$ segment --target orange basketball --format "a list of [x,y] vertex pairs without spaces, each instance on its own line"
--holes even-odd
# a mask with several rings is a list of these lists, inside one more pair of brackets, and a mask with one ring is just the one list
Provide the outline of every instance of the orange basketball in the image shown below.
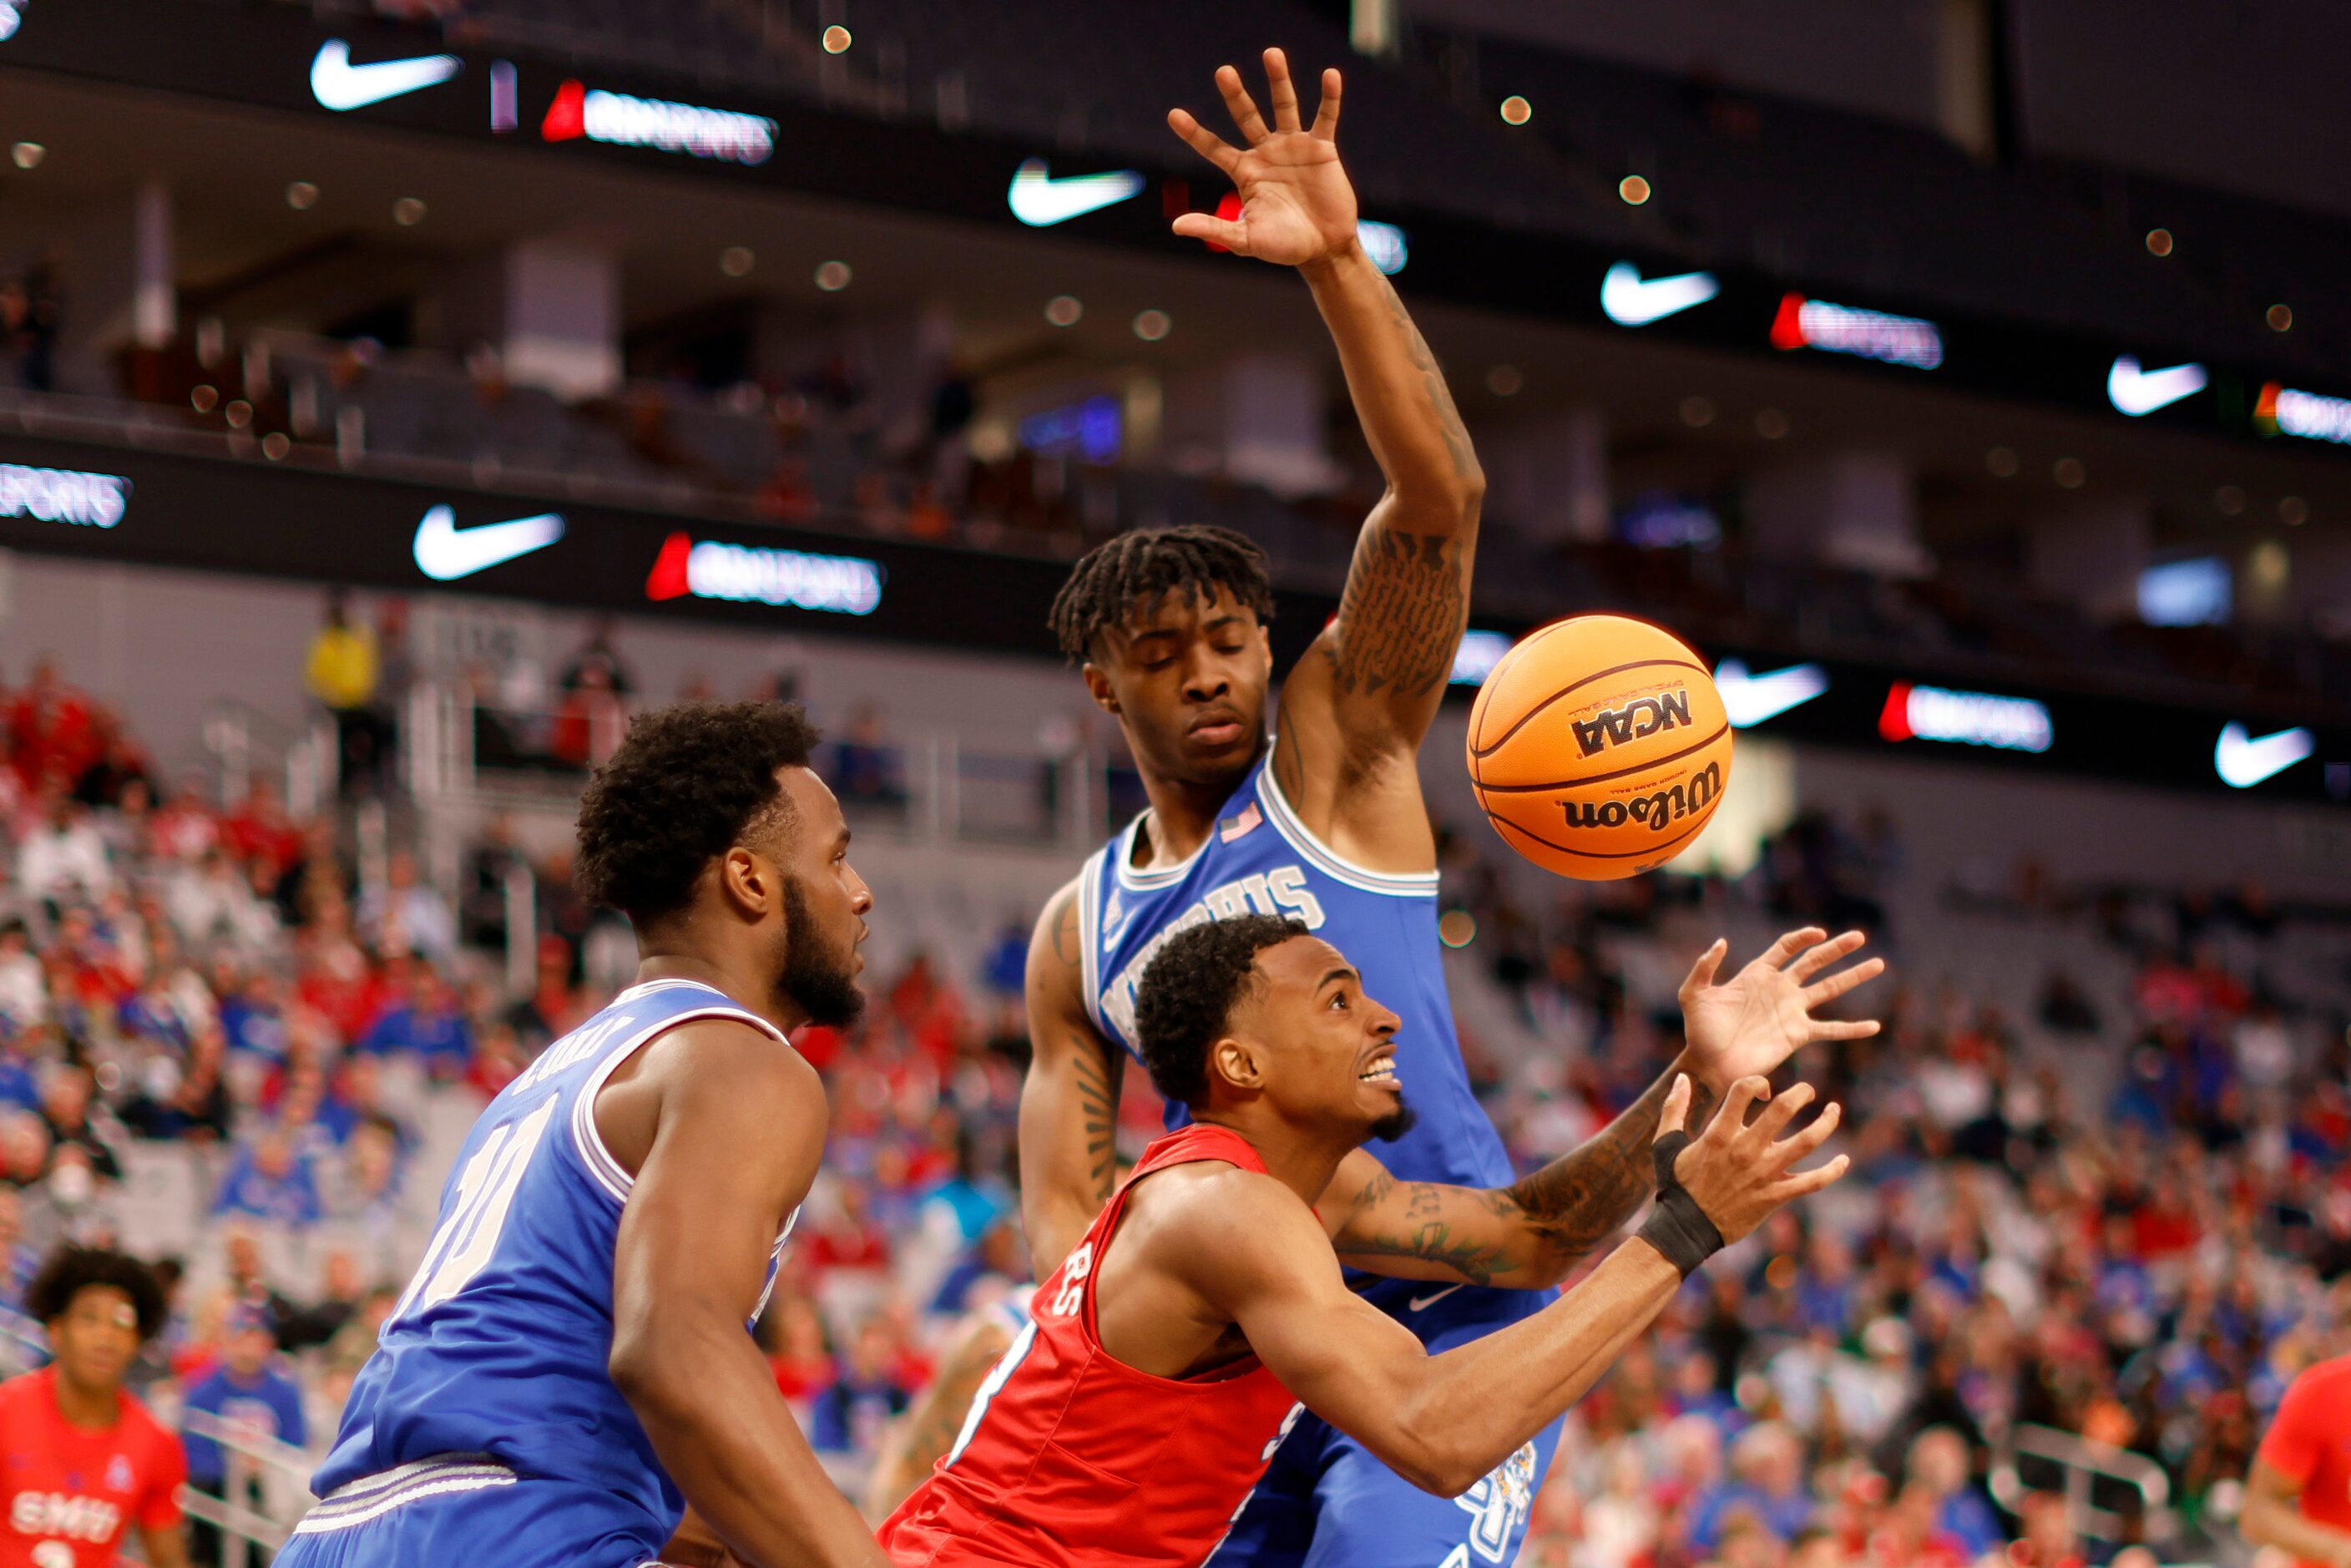
[[1467,761],[1479,804],[1507,843],[1540,866],[1583,881],[1615,880],[1655,869],[1688,846],[1710,817],[1729,779],[1733,740],[1724,705],[1702,658],[1673,634],[1648,622],[1619,615],[1592,614],[1559,621],[1529,634],[1502,657],[1482,685],[1470,716]]

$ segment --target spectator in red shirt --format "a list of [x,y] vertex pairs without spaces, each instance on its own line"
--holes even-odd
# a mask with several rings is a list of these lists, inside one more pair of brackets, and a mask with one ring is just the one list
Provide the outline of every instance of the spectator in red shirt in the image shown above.
[[55,1252],[27,1292],[27,1308],[46,1325],[55,1364],[0,1385],[0,1568],[112,1568],[125,1531],[137,1528],[146,1562],[155,1568],[188,1568],[175,1494],[186,1469],[180,1445],[122,1385],[142,1343],[162,1329],[167,1312],[164,1296],[145,1265],[118,1253],[68,1247]]
[[70,781],[96,758],[91,706],[86,695],[58,678],[54,660],[45,655],[35,664],[29,684],[8,707],[8,725],[16,766],[26,784],[37,784],[54,771]]
[[246,798],[220,825],[223,840],[235,857],[245,862],[261,861],[268,866],[273,883],[304,855],[305,844],[302,832],[288,818],[275,784],[266,773],[256,773],[252,779]]
[[2239,1527],[2247,1542],[2256,1546],[2273,1546],[2293,1554],[2304,1568],[2351,1568],[2351,1354],[2309,1366],[2289,1387],[2252,1467]]
[[780,1295],[768,1322],[772,1345],[768,1358],[780,1392],[788,1401],[808,1402],[831,1385],[838,1373],[820,1315],[807,1296],[792,1293]]

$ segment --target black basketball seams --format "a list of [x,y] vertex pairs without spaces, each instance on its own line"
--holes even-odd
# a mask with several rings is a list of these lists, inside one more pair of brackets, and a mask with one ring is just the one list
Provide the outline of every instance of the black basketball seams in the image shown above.
[[1610,772],[1534,784],[1506,786],[1485,784],[1473,768],[1473,784],[1488,794],[1521,794],[1577,788],[1648,771],[1684,758],[1708,747],[1728,734],[1731,727],[1727,721],[1714,732],[1681,750]]
[[1662,667],[1688,669],[1711,678],[1703,665],[1686,660],[1652,657],[1600,670],[1552,693],[1514,722],[1507,731],[1490,745],[1482,747],[1473,744],[1470,749],[1473,759],[1489,756],[1505,745],[1525,726],[1554,703],[1583,686],[1612,675],[1645,668]]
[[1638,859],[1669,851],[1704,828],[1711,815],[1671,839],[1657,841],[1634,852],[1599,852],[1557,843],[1521,827],[1508,819],[1489,814],[1489,818],[1498,830],[1509,833],[1513,832],[1559,852],[1585,858],[1607,860]]

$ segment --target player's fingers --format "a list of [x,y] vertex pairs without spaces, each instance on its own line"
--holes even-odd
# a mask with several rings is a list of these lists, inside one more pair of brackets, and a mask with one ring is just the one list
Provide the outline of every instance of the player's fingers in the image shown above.
[[1807,947],[1825,938],[1826,931],[1817,927],[1805,927],[1782,934],[1756,961],[1756,965],[1776,969],[1783,967]]
[[1277,47],[1264,50],[1263,59],[1268,79],[1270,99],[1273,111],[1275,129],[1283,131],[1298,131],[1301,128],[1299,100],[1284,52]]
[[1241,156],[1239,152],[1200,124],[1188,110],[1179,108],[1169,110],[1167,121],[1172,131],[1205,158],[1229,174],[1238,164]]
[[1760,1075],[1749,1075],[1734,1082],[1715,1121],[1733,1135],[1745,1129],[1749,1109],[1759,1098],[1769,1101],[1771,1092],[1767,1081]]
[[1837,998],[1884,972],[1886,966],[1882,958],[1873,957],[1849,968],[1831,975],[1806,987],[1803,992],[1803,1000],[1808,1009],[1817,1008]]
[[1814,1041],[1864,1039],[1878,1034],[1882,1026],[1876,1019],[1857,1020],[1815,1020],[1812,1022],[1809,1038]]
[[1691,1096],[1691,1088],[1687,1074],[1677,1074],[1660,1113],[1657,1136],[1686,1130],[1687,1114]]
[[1173,232],[1178,236],[1199,239],[1217,244],[1235,253],[1246,254],[1246,231],[1240,223],[1217,218],[1208,214],[1191,213],[1178,216],[1172,225]]
[[1783,1169],[1806,1157],[1834,1134],[1842,1120],[1841,1104],[1833,1102],[1828,1103],[1813,1122],[1780,1142],[1775,1147],[1781,1152],[1781,1163]]
[[1260,112],[1246,89],[1238,71],[1231,66],[1219,67],[1216,75],[1217,86],[1237,127],[1249,144],[1253,145],[1266,139],[1269,132]]
[[1340,113],[1342,92],[1342,75],[1336,68],[1326,68],[1322,73],[1321,84],[1321,96],[1316,118],[1311,130],[1312,134],[1324,141],[1333,141]]
[[1753,1129],[1766,1140],[1776,1139],[1797,1113],[1816,1098],[1816,1092],[1810,1083],[1799,1082],[1775,1097],[1756,1118]]
[[1686,1003],[1698,992],[1712,983],[1727,953],[1727,939],[1719,938],[1709,947],[1700,954],[1679,989],[1678,996]]
[[1772,1187],[1773,1201],[1781,1203],[1823,1190],[1843,1177],[1850,1167],[1849,1157],[1842,1154],[1815,1170],[1794,1173]]
[[1832,939],[1818,943],[1802,955],[1788,971],[1793,979],[1803,981],[1865,945],[1867,937],[1860,931],[1848,931]]

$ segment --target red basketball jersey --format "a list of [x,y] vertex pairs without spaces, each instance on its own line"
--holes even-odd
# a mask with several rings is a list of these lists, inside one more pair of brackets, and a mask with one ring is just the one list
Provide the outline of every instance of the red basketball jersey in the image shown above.
[[1180,1164],[1216,1161],[1262,1173],[1267,1167],[1246,1140],[1224,1128],[1196,1124],[1156,1140],[1062,1265],[1036,1290],[1029,1323],[982,1384],[954,1448],[882,1528],[880,1541],[898,1568],[1095,1568],[1113,1561],[1125,1568],[1191,1568],[1218,1546],[1301,1406],[1253,1356],[1198,1379],[1171,1380],[1144,1374],[1118,1362],[1104,1350],[1097,1331],[1093,1278],[1135,1179]]

